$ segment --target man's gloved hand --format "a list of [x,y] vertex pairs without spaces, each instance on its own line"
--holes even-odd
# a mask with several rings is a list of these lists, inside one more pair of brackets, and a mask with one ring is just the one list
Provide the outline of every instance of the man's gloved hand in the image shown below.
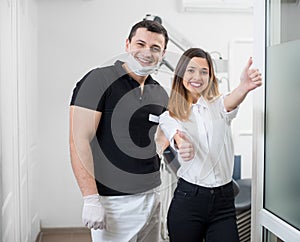
[[104,229],[105,227],[105,210],[100,201],[100,197],[99,194],[94,194],[92,195],[84,196],[83,198],[84,202],[82,214],[82,220],[85,226],[89,228],[90,229]]

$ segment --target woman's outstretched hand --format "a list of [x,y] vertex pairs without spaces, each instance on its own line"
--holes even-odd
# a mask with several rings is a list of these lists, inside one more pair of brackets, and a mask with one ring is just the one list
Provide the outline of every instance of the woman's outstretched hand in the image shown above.
[[250,68],[253,62],[252,57],[250,57],[244,69],[241,74],[240,79],[242,84],[246,86],[244,87],[248,90],[246,91],[250,91],[262,85],[262,77],[260,71],[257,69]]

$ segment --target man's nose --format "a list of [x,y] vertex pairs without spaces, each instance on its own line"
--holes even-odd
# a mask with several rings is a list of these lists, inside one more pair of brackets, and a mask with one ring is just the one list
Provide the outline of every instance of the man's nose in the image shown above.
[[144,56],[152,56],[152,53],[150,48],[144,48],[143,51]]

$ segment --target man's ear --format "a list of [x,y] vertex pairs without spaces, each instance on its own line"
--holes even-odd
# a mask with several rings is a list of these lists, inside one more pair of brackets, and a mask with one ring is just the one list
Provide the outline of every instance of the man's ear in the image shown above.
[[126,52],[129,52],[129,48],[130,42],[128,38],[126,39],[125,48]]

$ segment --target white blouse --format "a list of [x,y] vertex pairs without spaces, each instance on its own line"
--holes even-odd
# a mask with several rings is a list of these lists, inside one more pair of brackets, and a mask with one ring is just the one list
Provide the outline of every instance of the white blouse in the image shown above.
[[234,150],[230,125],[233,118],[235,118],[238,112],[238,108],[230,112],[226,112],[224,105],[224,95],[210,101],[205,101],[205,98],[200,97],[197,103],[192,105],[191,113],[188,121],[180,121],[171,117],[167,111],[160,115],[159,122],[160,127],[174,148],[174,135],[176,134],[176,130],[180,130],[188,134],[194,145],[195,151],[195,157],[189,161],[183,161],[179,155],[178,158],[181,165],[177,173],[178,177],[181,177],[191,183],[206,187],[216,187],[226,184],[232,180],[234,160]]

